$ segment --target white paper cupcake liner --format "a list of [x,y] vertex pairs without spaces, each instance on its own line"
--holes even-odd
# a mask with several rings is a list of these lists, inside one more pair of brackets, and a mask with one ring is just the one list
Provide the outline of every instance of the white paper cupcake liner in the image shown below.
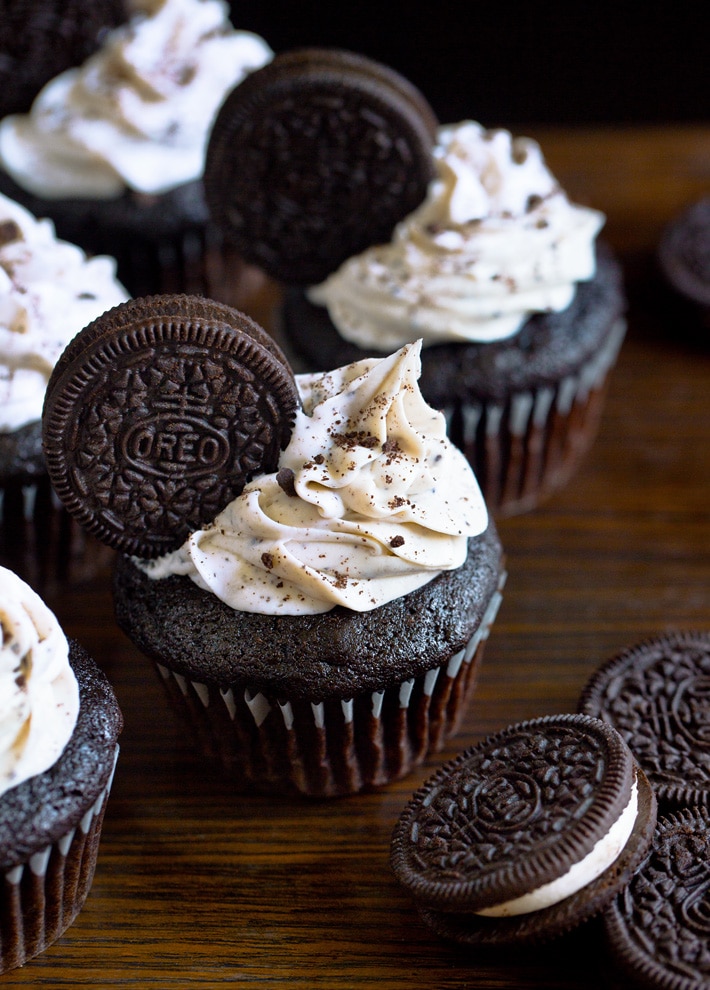
[[380,786],[405,775],[431,752],[437,751],[455,731],[472,693],[484,646],[502,599],[504,574],[478,629],[466,646],[443,663],[420,675],[386,689],[354,697],[317,702],[271,698],[260,692],[218,687],[188,678],[160,664],[156,665],[173,704],[190,721],[208,755],[219,758],[239,789],[266,791],[290,791],[318,797],[344,795]]
[[[83,906],[93,881],[103,820],[113,777],[113,772],[107,785],[85,812],[76,826],[54,843],[36,852],[26,861],[5,872],[0,880],[0,973],[20,966],[52,944],[71,924]],[[114,771],[119,751],[117,746],[114,762]]]
[[529,510],[542,498],[557,490],[567,482],[595,438],[602,411],[609,374],[615,363],[626,331],[626,320],[618,319],[599,352],[576,373],[563,379],[555,386],[515,393],[504,403],[453,403],[444,409],[450,438],[465,453],[475,472],[488,506],[494,515],[502,517]]

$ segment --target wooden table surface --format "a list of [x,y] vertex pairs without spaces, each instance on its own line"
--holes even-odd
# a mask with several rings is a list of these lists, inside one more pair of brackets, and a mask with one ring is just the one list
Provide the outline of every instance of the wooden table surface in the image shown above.
[[[710,189],[710,126],[666,128],[537,132],[552,168],[573,197],[607,212],[607,235],[626,262],[630,300],[629,333],[613,377],[598,441],[573,481],[540,510],[499,524],[509,566],[509,584],[484,657],[478,689],[460,735],[415,773],[378,793],[321,803],[290,799],[235,796],[218,769],[205,765],[174,720],[153,670],[113,624],[107,567],[98,580],[72,587],[51,587],[45,595],[69,634],[84,642],[112,680],[125,714],[122,751],[106,818],[95,883],[83,911],[64,937],[37,959],[0,979],[3,987],[206,988],[233,985],[312,988],[595,988],[605,985],[599,930],[592,924],[540,951],[487,956],[445,944],[428,931],[388,870],[388,847],[392,827],[411,793],[439,763],[486,734],[518,719],[574,710],[580,689],[595,666],[616,651],[667,629],[710,628],[710,354],[684,343],[659,307],[651,257],[661,227],[674,211]],[[272,293],[255,278],[243,302],[268,323]]]

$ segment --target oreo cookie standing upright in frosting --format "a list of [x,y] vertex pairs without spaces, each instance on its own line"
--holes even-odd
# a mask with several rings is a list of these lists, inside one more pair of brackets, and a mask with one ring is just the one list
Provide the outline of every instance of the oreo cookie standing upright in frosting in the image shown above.
[[710,809],[710,633],[686,631],[655,637],[628,649],[607,661],[589,680],[580,698],[579,711],[609,722],[621,733],[647,774],[662,810],[697,805]]
[[49,476],[59,497],[87,531],[122,552],[152,558],[180,546],[191,530],[209,521],[239,493],[254,472],[274,470],[281,449],[287,445],[299,399],[291,368],[271,338],[252,320],[228,306],[197,297],[178,295],[131,300],[108,311],[80,332],[61,356],[48,383],[43,414],[43,438]]
[[603,917],[609,948],[616,965],[626,976],[625,986],[652,988],[659,990],[703,990],[710,985],[710,819],[703,809],[686,809],[658,820],[650,855],[623,893],[619,895]]
[[[422,202],[433,173],[432,150],[437,122],[433,112],[419,90],[393,70],[363,56],[341,50],[313,48],[284,53],[240,83],[225,100],[213,128],[207,155],[204,187],[213,219],[245,257],[281,281],[305,286],[322,280],[347,258],[380,241],[388,240],[397,222]],[[358,147],[357,163],[352,158],[352,148]]]
[[480,946],[522,942],[540,942],[561,934],[604,909],[626,884],[648,851],[656,818],[655,798],[645,777],[620,735],[608,724],[583,715],[562,715],[540,718],[508,727],[464,752],[443,767],[419,789],[401,815],[392,835],[391,862],[396,877],[412,894],[424,921],[443,937]]

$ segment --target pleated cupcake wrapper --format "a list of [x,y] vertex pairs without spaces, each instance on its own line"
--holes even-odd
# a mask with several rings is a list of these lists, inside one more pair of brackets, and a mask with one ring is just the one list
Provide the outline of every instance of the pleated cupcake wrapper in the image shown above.
[[52,489],[47,476],[34,483],[24,484],[12,484],[0,489],[0,553],[6,566],[16,571],[41,594],[45,594],[57,586],[63,587],[69,583],[74,584],[91,579],[103,568],[108,572],[114,554],[112,550],[86,534],[78,522],[71,517]]
[[156,664],[173,704],[190,721],[206,754],[219,759],[232,777],[238,790],[293,792],[319,797],[345,795],[382,785],[405,775],[431,752],[436,752],[456,729],[472,693],[483,648],[502,599],[504,574],[478,629],[465,648],[423,674],[386,689],[351,698],[315,702],[270,698],[263,693],[247,689],[221,688],[194,680]]
[[0,522],[4,525],[13,525],[32,522],[38,515],[51,511],[59,512],[62,508],[61,503],[52,489],[48,477],[43,477],[34,482],[24,483],[14,483],[0,488]]
[[444,408],[450,438],[465,454],[473,467],[489,508],[494,515],[501,517],[529,510],[543,497],[558,489],[567,482],[595,437],[603,408],[609,374],[616,361],[626,330],[626,321],[619,319],[599,352],[576,373],[565,378],[557,386],[519,392],[504,403],[452,404]]
[[[26,861],[5,872],[0,883],[0,973],[21,965],[51,945],[71,924],[83,906],[93,881],[104,815],[113,778],[113,770],[107,785],[83,815],[79,823],[57,841],[35,853]],[[119,751],[117,746],[114,761],[114,772]]]
[[136,237],[118,245],[114,239],[103,251],[117,257],[119,278],[133,297],[158,293],[183,293],[203,295],[236,305],[238,301],[238,283],[244,269],[243,259],[230,246],[225,244],[221,235],[212,225],[204,228],[189,227],[158,239]]

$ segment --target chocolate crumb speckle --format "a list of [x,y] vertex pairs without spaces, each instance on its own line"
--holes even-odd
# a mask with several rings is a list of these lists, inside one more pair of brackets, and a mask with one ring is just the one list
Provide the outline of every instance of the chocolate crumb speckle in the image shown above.
[[392,538],[389,542],[389,546],[394,549],[401,547],[405,542],[403,535],[399,535]]
[[21,228],[12,220],[8,220],[0,223],[0,246],[13,242],[22,238]]
[[292,469],[286,468],[281,468],[276,475],[276,480],[281,489],[290,497],[296,497],[297,495],[295,487],[295,475]]
[[267,552],[263,552],[261,556],[262,562],[267,569],[270,570],[274,567],[274,559],[272,554]]
[[371,449],[378,445],[379,441],[376,437],[364,431],[353,431],[345,433],[332,432],[332,439],[335,444],[340,447],[349,450],[353,450],[357,447],[363,447],[367,449]]

